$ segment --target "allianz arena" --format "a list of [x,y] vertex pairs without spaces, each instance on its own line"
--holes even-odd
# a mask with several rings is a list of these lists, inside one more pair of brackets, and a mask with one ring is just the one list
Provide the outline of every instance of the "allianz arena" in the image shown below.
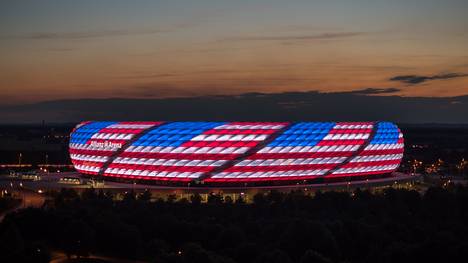
[[403,135],[395,124],[387,122],[186,122],[83,122],[76,126],[71,135],[69,149],[72,162],[76,170],[82,174],[105,179],[176,185],[195,183],[202,186],[243,185],[251,184],[258,185],[285,185],[303,182],[307,183],[361,179],[366,180],[388,176],[398,168],[403,157],[404,145]]

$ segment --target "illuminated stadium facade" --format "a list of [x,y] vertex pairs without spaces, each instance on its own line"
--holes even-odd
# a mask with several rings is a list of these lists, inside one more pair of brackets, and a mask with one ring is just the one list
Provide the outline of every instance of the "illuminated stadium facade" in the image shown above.
[[83,174],[108,179],[144,182],[155,182],[166,185],[196,184],[205,186],[242,185],[286,185],[304,181],[308,183],[346,181],[357,179],[370,179],[388,176],[398,168],[402,159],[404,144],[403,135],[395,124],[387,122],[301,122],[297,123],[279,122],[82,122],[72,132],[69,146],[71,160],[77,171]]

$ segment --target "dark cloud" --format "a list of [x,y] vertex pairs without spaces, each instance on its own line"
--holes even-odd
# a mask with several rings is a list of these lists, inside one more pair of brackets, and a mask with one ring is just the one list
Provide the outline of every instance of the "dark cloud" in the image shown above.
[[[322,93],[316,91],[304,92],[293,92],[268,94],[264,93],[253,93],[229,96],[206,96],[179,98],[118,99],[82,99],[62,100],[14,106],[0,106],[0,122],[36,122],[40,120],[59,122],[75,122],[86,120],[197,120],[282,121],[367,121],[384,120],[407,123],[467,123],[468,109],[468,96],[451,97],[447,98],[403,97],[392,95],[369,96],[373,94],[390,93],[395,89],[366,89],[356,92]],[[142,87],[138,91],[149,96],[153,93],[152,87]],[[166,93],[173,88],[168,85]]]
[[[127,75],[116,77],[123,79],[134,79],[155,78],[178,77],[197,75],[214,74],[237,74],[257,72],[264,73],[272,72],[276,71],[280,71],[286,68],[297,66],[296,64],[284,64],[266,65],[261,68],[253,69],[213,69],[195,70],[187,72],[178,72],[156,73],[135,73]],[[311,80],[311,78],[267,78],[266,81],[271,80],[275,80],[281,79],[290,81],[291,80]],[[256,77],[255,80],[263,80],[263,79]],[[211,76],[209,76],[211,80],[215,79]],[[231,81],[235,79],[225,79]]]
[[224,39],[230,41],[297,41],[318,40],[339,39],[353,37],[362,35],[367,34],[364,32],[333,32],[329,33],[314,34],[296,35],[290,35],[268,36],[253,36],[235,37]]
[[123,76],[117,78],[124,79],[135,79],[158,78],[177,77],[181,75],[174,73],[162,73],[158,74],[138,74]]
[[352,94],[365,95],[371,95],[384,94],[395,93],[401,91],[401,89],[393,88],[365,88],[367,89],[356,90],[348,92],[346,92]]
[[468,75],[468,74],[464,73],[444,73],[446,74],[441,74],[429,76],[417,75],[401,75],[393,77],[388,80],[392,81],[396,81],[401,82],[407,84],[419,84],[427,81],[434,80],[441,80],[457,78],[463,77],[467,77]]
[[134,35],[149,35],[173,32],[176,31],[192,27],[197,26],[199,22],[195,21],[189,21],[187,22],[179,23],[156,28],[149,28],[117,29],[112,29],[92,31],[61,32],[34,32],[23,34],[13,35],[15,34],[7,35],[0,35],[0,39],[6,40],[13,39],[40,40],[61,40],[86,39],[106,37],[131,36]]
[[54,52],[67,52],[77,50],[73,48],[49,48],[44,50],[47,50],[45,51]]
[[175,97],[179,96],[182,94],[188,97],[201,96],[202,91],[197,90],[199,89],[182,88],[166,83],[157,83],[159,84],[149,85],[136,86],[129,89],[123,89],[118,91],[119,96],[126,97],[154,98]]
[[163,33],[170,32],[174,29],[145,29],[143,30],[111,30],[93,31],[71,32],[45,32],[33,33],[21,35],[8,35],[0,36],[1,39],[18,39],[41,40],[60,40],[87,39],[92,38],[111,37],[118,36],[141,35],[147,35]]
[[280,26],[281,27],[276,26],[272,28],[268,28],[269,30],[273,30],[285,32],[296,31],[313,31],[317,32],[318,31],[343,31],[344,29],[343,27],[329,26],[320,25],[300,24],[290,24],[292,25],[288,25]]

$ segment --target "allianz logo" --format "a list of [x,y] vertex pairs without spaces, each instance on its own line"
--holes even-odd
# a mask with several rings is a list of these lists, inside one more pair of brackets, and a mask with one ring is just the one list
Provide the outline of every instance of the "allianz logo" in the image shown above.
[[91,141],[91,146],[97,147],[99,148],[114,149],[118,149],[122,147],[122,143],[117,143],[105,141],[103,142]]

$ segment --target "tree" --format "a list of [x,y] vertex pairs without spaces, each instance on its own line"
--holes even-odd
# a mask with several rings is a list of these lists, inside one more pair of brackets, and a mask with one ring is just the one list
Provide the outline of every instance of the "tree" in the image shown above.
[[147,243],[145,247],[146,255],[150,257],[158,257],[165,254],[169,252],[170,248],[166,241],[159,239],[153,238],[155,239],[152,239]]
[[223,203],[223,196],[222,198],[221,194],[217,193],[210,193],[208,196],[208,204],[218,204],[218,205]]
[[63,231],[63,241],[62,245],[64,250],[68,256],[75,255],[79,258],[88,256],[94,244],[95,236],[94,230],[83,221],[81,220],[72,220],[69,224],[65,225]]
[[246,203],[244,198],[243,195],[239,195],[235,202],[236,205],[242,205]]
[[290,263],[292,262],[289,256],[284,251],[280,250],[275,250],[272,252],[266,252],[260,255],[255,261],[255,263]]
[[190,196],[190,200],[192,204],[197,205],[201,204],[202,198],[200,194],[198,193],[194,193],[194,194]]
[[167,203],[171,204],[175,202],[177,200],[177,196],[175,194],[171,194],[167,196]]
[[45,244],[41,242],[34,242],[26,249],[25,254],[26,258],[27,257],[29,262],[46,263],[50,262],[51,258],[51,254],[46,244]]
[[185,260],[185,262],[198,263],[209,263],[213,262],[208,252],[202,247],[198,244],[194,243],[189,243],[184,246],[182,250],[180,250],[180,253]]
[[115,194],[108,190],[108,191],[105,192],[105,197],[110,200],[114,200]]
[[106,199],[106,195],[103,190],[102,187],[101,189],[99,189],[98,193],[98,197],[101,201],[102,200]]
[[284,197],[284,194],[275,190],[271,190],[266,196],[265,199],[270,203],[278,204],[282,202]]
[[218,247],[223,248],[231,248],[236,246],[244,242],[246,238],[244,233],[242,229],[236,226],[231,225],[223,230],[220,234],[218,238],[216,243]]
[[267,202],[265,197],[264,194],[259,192],[260,193],[255,194],[253,197],[253,201],[255,205],[265,205]]
[[9,223],[4,230],[0,235],[0,262],[12,262],[19,261],[23,258],[24,246],[24,241],[18,229],[14,223]]
[[73,189],[62,188],[56,195],[55,198],[55,204],[59,206],[67,202],[75,200],[79,200],[79,196],[77,192]]
[[184,198],[179,199],[177,203],[182,204],[189,204],[189,200],[187,198],[183,197]]
[[227,204],[232,204],[233,202],[232,198],[230,197],[232,196],[227,196],[224,198],[224,202]]
[[126,202],[131,202],[136,200],[136,195],[134,191],[132,190],[130,191],[128,191],[124,193],[123,201]]
[[308,220],[303,218],[291,222],[284,231],[280,239],[283,247],[293,258],[299,258],[308,249],[313,249],[326,256],[335,257],[339,255],[338,245],[332,233],[321,222]]
[[332,263],[332,259],[331,261],[330,259],[325,257],[319,253],[313,250],[307,250],[301,258],[300,261],[300,263]]
[[141,194],[140,194],[138,199],[144,202],[148,202],[152,200],[151,199],[152,195],[150,191],[146,190]]
[[83,200],[96,200],[98,196],[95,191],[95,189],[91,187],[91,188],[86,189],[82,192],[81,196]]

